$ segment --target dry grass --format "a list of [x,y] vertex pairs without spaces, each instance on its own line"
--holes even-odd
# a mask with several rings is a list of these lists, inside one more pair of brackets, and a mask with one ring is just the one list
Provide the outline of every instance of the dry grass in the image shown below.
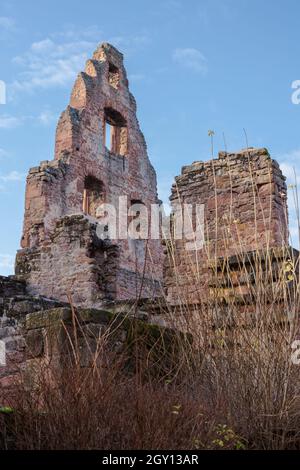
[[[28,389],[25,381],[21,388],[12,414],[0,416],[2,421],[2,446],[23,449],[179,449],[211,448],[290,449],[300,448],[300,435],[299,368],[291,362],[291,344],[297,335],[298,325],[296,318],[283,318],[285,304],[259,303],[259,307],[252,312],[247,321],[241,321],[241,305],[232,303],[228,306],[214,298],[212,304],[200,303],[196,306],[181,305],[186,330],[193,333],[194,339],[192,344],[186,341],[170,355],[166,349],[166,363],[155,369],[155,374],[149,372],[149,362],[137,347],[133,347],[135,367],[128,370],[128,352],[115,354],[104,343],[110,344],[108,331],[105,338],[101,338],[96,357],[91,356],[92,367],[82,369],[76,343],[73,338],[70,359],[65,361],[63,375],[53,363],[47,364],[36,372],[34,389]],[[163,358],[164,352],[160,343],[159,353]],[[170,321],[174,321],[174,310],[170,314]],[[139,336],[139,346],[143,342]]]

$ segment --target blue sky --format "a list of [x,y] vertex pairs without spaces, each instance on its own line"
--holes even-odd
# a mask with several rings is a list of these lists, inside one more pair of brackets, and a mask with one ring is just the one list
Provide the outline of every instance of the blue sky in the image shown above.
[[[99,42],[108,41],[124,52],[131,90],[137,99],[139,120],[148,144],[149,156],[158,174],[160,196],[166,201],[173,177],[180,173],[181,167],[196,160],[210,159],[210,143],[207,133],[209,128],[215,130],[215,151],[223,149],[223,133],[225,134],[228,150],[237,150],[246,146],[243,128],[247,130],[249,145],[267,147],[274,158],[278,159],[286,173],[290,176],[293,166],[300,168],[300,138],[299,131],[300,107],[291,102],[292,82],[300,78],[300,2],[296,0],[116,0],[71,0],[0,0],[0,79],[7,84],[7,104],[0,106],[0,275],[13,273],[13,260],[20,241],[24,203],[25,177],[29,168],[53,157],[54,135],[58,116],[67,104],[74,79]],[[291,228],[295,234],[295,217],[291,209]]]

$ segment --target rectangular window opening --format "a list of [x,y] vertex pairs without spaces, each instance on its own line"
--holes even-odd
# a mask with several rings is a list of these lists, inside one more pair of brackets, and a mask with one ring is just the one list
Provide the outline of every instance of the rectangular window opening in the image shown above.
[[128,137],[127,126],[126,121],[120,113],[110,108],[105,108],[104,113],[104,120],[103,137],[105,144],[106,149],[112,153],[118,155],[123,156],[127,154],[128,146]]
[[105,144],[106,148],[110,151],[112,151],[112,128],[113,126],[106,121],[105,124]]

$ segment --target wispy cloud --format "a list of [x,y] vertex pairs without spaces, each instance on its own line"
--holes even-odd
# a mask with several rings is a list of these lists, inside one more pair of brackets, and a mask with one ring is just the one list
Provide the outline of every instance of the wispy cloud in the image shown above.
[[153,15],[154,17],[158,17],[167,16],[168,19],[172,18],[172,20],[179,17],[179,14],[181,19],[185,11],[184,8],[184,2],[179,0],[161,0],[161,1],[154,5],[151,5],[151,10],[149,10],[149,14]]
[[204,74],[207,72],[208,68],[207,64],[207,60],[203,54],[197,49],[193,48],[178,48],[174,50],[172,55],[173,61],[183,67],[185,67]]
[[293,183],[295,179],[295,174],[297,178],[299,181],[300,175],[300,149],[296,149],[289,152],[279,155],[278,160],[280,164],[281,169],[284,175],[286,176],[289,183]]
[[67,40],[68,41],[77,41],[83,39],[94,41],[100,41],[102,37],[104,37],[103,31],[99,29],[99,27],[95,25],[91,25],[86,27],[79,30],[77,26],[71,24],[67,25],[66,24],[64,29],[57,32],[51,34],[51,38]]
[[[20,116],[4,115],[0,116],[0,129],[7,130],[14,129],[22,125],[27,124],[33,123],[34,124],[38,124],[44,126],[48,126],[52,123],[58,120],[58,115],[49,110],[46,109],[35,115],[24,115]],[[0,148],[0,157],[7,156],[7,152]]]
[[135,35],[127,36],[116,36],[108,38],[108,42],[120,49],[122,53],[125,53],[127,57],[142,49],[151,44],[151,39],[148,33],[144,33]]
[[14,81],[11,88],[13,92],[24,91],[32,91],[37,88],[42,88],[47,89],[53,87],[60,87],[69,84],[83,67],[88,57],[88,52],[96,45],[85,41],[69,42],[62,44],[58,44],[49,38],[33,43],[30,48],[23,56],[14,57],[14,63],[24,69],[20,72],[18,80]]
[[13,268],[14,266],[14,258],[12,255],[8,254],[0,254],[0,268],[3,269],[7,269],[9,270]]
[[11,92],[28,91],[32,91],[35,89],[44,89],[67,86],[83,68],[85,62],[103,36],[101,31],[96,27],[93,26],[79,31],[74,26],[70,26],[66,29],[58,33],[51,34],[47,37],[32,43],[29,49],[24,53],[13,58],[13,63],[20,68],[19,76],[10,87]]
[[38,117],[38,121],[44,126],[48,126],[54,122],[57,121],[58,117],[58,116],[49,110],[44,110],[46,111],[42,111]]
[[10,186],[21,182],[25,180],[25,174],[19,172],[19,171],[14,170],[6,174],[0,175],[0,193],[9,193],[10,191]]
[[284,176],[286,176],[288,181],[291,182],[295,179],[295,175],[296,169],[294,166],[289,164],[289,163],[284,162],[280,164],[280,167]]
[[12,34],[14,34],[17,30],[16,24],[15,20],[11,17],[4,16],[0,16],[0,41],[3,42],[9,40]]
[[9,173],[5,175],[0,175],[0,181],[5,183],[12,182],[23,181],[25,177],[25,175],[24,174],[14,170]]
[[300,178],[300,149],[295,149],[291,151],[280,155],[276,158],[284,175],[287,179],[288,191],[288,198],[289,220],[289,229],[291,240],[292,245],[298,248],[299,232],[298,220],[297,213],[297,197],[295,189],[295,183],[299,184]]
[[1,148],[0,149],[0,159],[3,158],[5,158],[9,156],[9,153],[5,150]]
[[[14,57],[13,62],[20,70],[18,77],[9,87],[11,94],[24,91],[31,92],[37,89],[47,89],[55,87],[60,87],[69,86],[70,84],[84,67],[85,62],[92,54],[99,43],[105,40],[102,32],[95,27],[90,27],[80,31],[76,31],[76,29],[71,27],[66,31],[52,34],[42,40],[32,43],[30,47],[24,54]],[[123,36],[113,37],[106,40],[127,53],[129,51],[142,46],[148,42],[148,36],[145,35],[127,37]]]
[[0,16],[0,30],[11,31],[13,31],[15,28],[15,21],[13,18],[4,16]]
[[9,115],[0,115],[0,129],[12,129],[17,127],[22,123],[22,119],[18,117],[16,117]]
[[129,74],[128,78],[129,80],[129,81],[133,82],[137,82],[145,79],[145,75],[141,73],[138,73],[134,74]]
[[291,160],[291,159],[299,162],[300,160],[300,149],[295,149],[289,152],[284,153],[279,156],[280,159],[287,160]]

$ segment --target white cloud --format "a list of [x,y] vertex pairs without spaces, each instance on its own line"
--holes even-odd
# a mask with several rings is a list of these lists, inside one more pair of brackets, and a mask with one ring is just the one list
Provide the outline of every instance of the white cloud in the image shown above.
[[291,165],[287,163],[281,163],[280,166],[282,173],[287,177],[287,181],[290,182],[294,181],[295,177],[295,173],[296,169]]
[[22,119],[20,118],[8,115],[0,115],[0,129],[10,129],[18,127],[22,122]]
[[79,39],[60,43],[55,39],[49,37],[37,42],[32,43],[28,51],[14,58],[13,63],[21,68],[18,79],[11,84],[11,92],[28,91],[32,91],[38,88],[46,89],[54,87],[62,87],[70,84],[84,67],[85,62],[98,43]]
[[295,181],[295,175],[298,180],[299,180],[300,174],[300,149],[296,149],[281,155],[278,158],[279,164],[280,162],[280,167],[283,173],[287,178],[288,183],[294,183]]
[[14,258],[12,255],[6,254],[0,254],[0,268],[9,269],[9,270],[13,268],[14,266]]
[[[13,129],[27,122],[37,122],[45,126],[49,125],[53,121],[58,117],[48,110],[44,110],[38,115],[25,115],[17,117],[9,115],[0,115],[0,129]],[[5,151],[0,148],[0,157],[7,156]]]
[[13,58],[13,62],[20,70],[15,81],[8,87],[11,95],[23,91],[31,92],[37,89],[49,89],[49,88],[70,86],[80,71],[84,69],[85,62],[92,54],[100,42],[105,41],[109,42],[115,46],[120,47],[122,51],[128,53],[143,47],[149,42],[149,37],[145,34],[126,37],[127,36],[121,36],[104,39],[103,33],[95,26],[92,26],[79,31],[72,25],[67,30],[57,33],[51,34],[47,37],[39,41],[32,43],[28,50],[22,54]]
[[24,174],[14,170],[9,173],[5,175],[0,175],[0,181],[4,182],[5,183],[11,182],[22,181],[24,180]]
[[44,110],[46,111],[42,111],[38,117],[38,120],[42,125],[47,126],[48,126],[53,122],[57,120],[58,116],[48,110]]
[[21,74],[19,79],[13,82],[12,87],[12,92],[25,91],[31,91],[37,88],[47,89],[53,87],[61,87],[66,85],[73,81],[78,73],[83,67],[88,56],[85,52],[68,55],[67,52],[65,58],[57,56],[57,47],[54,52],[48,55],[30,53],[24,58],[16,58],[19,62],[23,61],[23,65],[26,70]]
[[25,180],[25,174],[19,172],[15,170],[3,175],[0,175],[0,193],[8,193],[9,191],[9,185],[11,184],[18,183]]
[[192,69],[205,75],[208,69],[207,64],[207,60],[203,54],[197,49],[193,48],[178,48],[173,51],[172,57],[175,62],[180,65],[184,67]]
[[39,53],[43,53],[48,52],[54,48],[55,46],[54,42],[51,39],[47,38],[43,40],[40,40],[42,41],[32,43],[31,48],[30,48],[32,52]]

